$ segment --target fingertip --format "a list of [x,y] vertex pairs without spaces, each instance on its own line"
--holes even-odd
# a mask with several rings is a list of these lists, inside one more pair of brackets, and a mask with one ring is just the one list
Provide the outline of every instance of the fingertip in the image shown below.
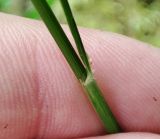
[[[4,68],[5,77],[11,77],[12,80],[9,80],[9,86],[15,86],[12,78],[20,79],[16,85],[20,87],[17,91],[10,91],[9,96],[16,102],[19,97],[22,99],[21,103],[17,103],[16,109],[9,110],[19,114],[19,105],[25,109],[25,113],[21,115],[23,120],[17,124],[16,133],[21,132],[21,134],[15,136],[17,137],[24,137],[23,133],[25,133],[25,137],[32,136],[42,138],[71,138],[91,136],[104,134],[104,129],[98,117],[91,106],[82,88],[50,35],[43,24],[36,21],[17,18],[17,24],[20,19],[18,26],[15,22],[14,29],[18,38],[16,41],[13,39],[8,43],[6,52],[11,52],[10,57],[15,63],[10,64],[8,68]],[[149,47],[148,45],[121,35],[114,34],[85,29],[80,29],[83,40],[88,53],[92,60],[92,66],[95,71],[95,77],[102,90],[104,95],[112,110],[124,131],[146,131],[158,133],[160,132],[160,127],[158,124],[160,120],[159,100],[160,96],[159,92],[160,88],[159,83],[160,60],[159,49]],[[18,66],[12,70],[16,72],[16,76],[12,76],[13,72],[7,75],[9,68],[13,68],[19,61]],[[16,115],[12,118],[9,114],[8,118],[13,122],[18,121],[19,117]],[[8,48],[14,48],[16,52],[18,59],[15,59],[13,52]],[[2,107],[7,115],[6,106]],[[30,61],[32,55],[34,55],[34,60]],[[14,37],[8,33],[8,38]],[[5,97],[6,101],[12,101]],[[9,132],[6,132],[7,136],[9,138]],[[1,92],[2,98],[5,95]],[[30,86],[30,91],[29,89],[25,86]],[[39,118],[37,123],[37,113]],[[13,41],[16,42],[15,48]],[[10,62],[6,55],[5,58]],[[35,119],[32,124],[32,118]],[[1,65],[5,64],[4,60]],[[4,83],[0,85],[4,87]],[[30,33],[29,28],[32,28]],[[67,35],[70,39],[70,34]],[[23,39],[23,43],[18,43],[22,41]],[[14,19],[13,17],[10,21]]]

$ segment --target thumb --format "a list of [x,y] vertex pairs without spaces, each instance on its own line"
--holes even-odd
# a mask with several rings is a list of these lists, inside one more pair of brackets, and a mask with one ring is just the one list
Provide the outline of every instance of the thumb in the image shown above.
[[[43,24],[38,21],[31,20],[2,14],[0,24],[0,92],[0,125],[3,125],[0,129],[0,139],[14,139],[43,138],[47,139],[54,138],[69,138],[86,137],[104,134],[104,130],[102,125],[89,103],[82,89],[55,43]],[[159,123],[160,119],[160,115],[159,102],[160,94],[159,92],[160,88],[159,84],[160,80],[159,76],[160,68],[160,49],[152,48],[143,43],[137,41],[120,35],[92,30],[81,29],[81,33],[86,49],[92,60],[92,66],[95,71],[95,77],[103,93],[113,112],[124,131],[139,131],[160,133],[160,127]],[[70,33],[67,37],[71,38]]]

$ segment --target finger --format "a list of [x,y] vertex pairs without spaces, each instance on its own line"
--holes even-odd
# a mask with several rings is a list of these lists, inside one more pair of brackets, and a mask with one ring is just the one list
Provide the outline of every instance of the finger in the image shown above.
[[[0,82],[0,99],[0,107],[2,111],[0,121],[3,126],[0,136],[2,138],[29,138],[33,137],[42,138],[67,138],[91,136],[103,134],[104,130],[102,125],[89,103],[82,89],[56,45],[46,29],[40,22],[11,16],[1,15],[1,46],[0,70],[1,75]],[[159,93],[160,85],[159,87],[160,53],[159,49],[149,47],[145,44],[119,35],[90,30],[81,29],[81,34],[88,53],[92,60],[95,76],[103,92],[105,97],[122,128],[126,131],[147,131],[159,133],[160,129],[159,123],[160,119],[159,100],[160,95]],[[71,38],[70,34],[67,35]]]
[[160,137],[159,135],[148,133],[123,133],[119,134],[110,135],[98,137],[82,138],[85,139],[159,139]]

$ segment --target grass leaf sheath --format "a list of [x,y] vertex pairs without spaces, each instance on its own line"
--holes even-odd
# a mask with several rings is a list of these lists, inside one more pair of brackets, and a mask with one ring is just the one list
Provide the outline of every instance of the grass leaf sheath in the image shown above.
[[46,1],[47,0],[32,0],[33,3],[43,20],[51,34],[56,42],[67,61],[72,69],[75,75],[80,82],[84,88],[87,95],[92,105],[99,116],[105,128],[108,133],[117,133],[121,131],[120,127],[117,121],[111,111],[103,96],[102,95],[101,91],[98,86],[93,76],[93,74],[91,70],[87,55],[84,48],[81,38],[70,8],[69,4],[67,0],[60,0],[70,28],[72,34],[76,44],[79,53],[80,59],[78,56],[73,48],[73,47],[65,34],[62,28],[54,14]]

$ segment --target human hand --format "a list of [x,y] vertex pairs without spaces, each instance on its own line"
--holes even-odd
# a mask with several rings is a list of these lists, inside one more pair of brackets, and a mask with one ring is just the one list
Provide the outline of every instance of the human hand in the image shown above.
[[[90,105],[79,83],[70,69],[63,56],[45,27],[41,22],[3,14],[0,14],[1,19],[0,24],[0,100],[0,139],[63,139],[89,137],[91,139],[159,139],[160,136],[152,133],[160,133],[160,92],[160,50],[157,48],[152,48],[143,43],[120,35],[85,29],[81,29],[81,34],[87,51],[92,60],[92,64],[97,82],[104,93],[105,97],[118,121],[125,132],[133,132],[131,133],[126,133],[110,135],[104,135],[104,129],[93,109]],[[73,41],[69,32],[68,37]],[[142,132],[151,132],[150,134]],[[68,31],[65,26],[66,33]]]

